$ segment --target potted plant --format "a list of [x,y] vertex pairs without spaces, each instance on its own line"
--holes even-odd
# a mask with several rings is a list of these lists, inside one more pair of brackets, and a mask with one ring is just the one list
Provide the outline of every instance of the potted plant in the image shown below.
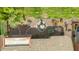
[[4,22],[0,22],[0,50],[3,46],[4,42],[3,43],[4,38],[3,40],[4,36],[4,28],[2,23]]

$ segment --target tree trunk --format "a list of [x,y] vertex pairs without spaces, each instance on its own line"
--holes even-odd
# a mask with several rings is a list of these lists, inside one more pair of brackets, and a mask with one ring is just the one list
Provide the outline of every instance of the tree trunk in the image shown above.
[[26,20],[26,18],[24,14],[23,15],[23,19]]
[[7,36],[9,33],[9,23],[7,19]]

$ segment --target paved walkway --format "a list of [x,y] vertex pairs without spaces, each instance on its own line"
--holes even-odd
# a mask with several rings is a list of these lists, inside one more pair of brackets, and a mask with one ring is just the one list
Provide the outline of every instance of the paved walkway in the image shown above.
[[48,39],[32,39],[32,45],[30,49],[28,46],[18,46],[6,47],[1,50],[4,51],[73,51],[73,47],[71,38],[65,35],[66,36],[53,36]]

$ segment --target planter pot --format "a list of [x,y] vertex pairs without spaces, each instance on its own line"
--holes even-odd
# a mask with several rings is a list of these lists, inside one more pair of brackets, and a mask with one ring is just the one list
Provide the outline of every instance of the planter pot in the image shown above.
[[0,35],[0,48],[3,48],[4,46],[4,36],[2,35]]
[[74,49],[75,47],[75,51],[79,51],[79,43],[76,43]]

